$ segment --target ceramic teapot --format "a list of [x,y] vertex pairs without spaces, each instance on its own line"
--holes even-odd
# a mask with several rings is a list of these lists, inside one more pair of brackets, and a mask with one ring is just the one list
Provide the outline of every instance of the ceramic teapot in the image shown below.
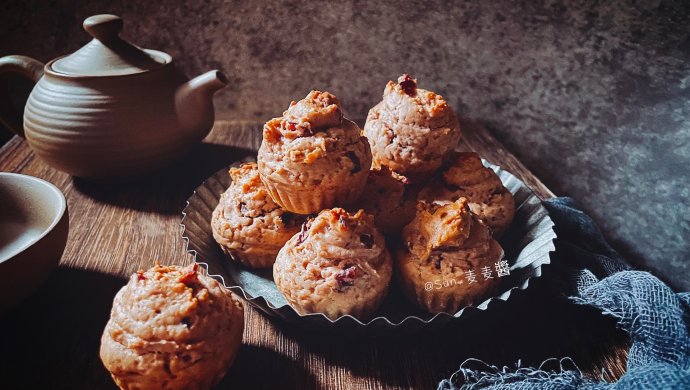
[[75,176],[97,179],[126,179],[152,172],[172,162],[209,133],[214,121],[213,94],[228,83],[225,77],[219,70],[213,70],[189,80],[174,66],[171,56],[159,51],[140,48],[118,37],[123,25],[122,19],[114,15],[97,15],[85,19],[83,27],[94,39],[72,54],[55,59],[44,65],[32,58],[21,56],[8,56],[0,59],[0,79],[6,82],[15,77],[26,78],[36,83],[26,103],[23,116],[11,108],[8,96],[0,96],[0,120],[18,135],[23,136],[36,154],[52,166]]

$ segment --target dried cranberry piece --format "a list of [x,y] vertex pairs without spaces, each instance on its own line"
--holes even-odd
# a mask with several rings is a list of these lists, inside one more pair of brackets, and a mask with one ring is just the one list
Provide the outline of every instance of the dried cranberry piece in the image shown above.
[[354,280],[356,277],[356,266],[350,266],[336,273],[335,278],[338,284],[338,290],[340,291],[346,287],[354,285]]
[[282,121],[282,127],[288,131],[296,133],[296,136],[310,136],[314,134],[311,128],[311,123],[307,122],[298,123],[290,121]]
[[434,260],[433,258],[435,268],[439,270],[441,269],[441,262],[442,258],[441,254],[436,254]]
[[190,285],[189,284],[197,281],[197,272],[198,266],[195,262],[189,271],[188,271],[184,274],[177,281],[186,285]]
[[394,130],[389,128],[385,130],[385,133],[388,139],[388,142],[391,143],[397,138],[397,134],[393,131]]
[[297,243],[297,245],[302,244],[305,240],[307,236],[307,231],[308,229],[307,222],[306,222],[302,224],[300,232],[298,236]]
[[373,247],[374,241],[372,235],[368,234],[360,234],[360,240],[365,247],[370,249],[371,248]]
[[352,162],[354,166],[350,171],[351,175],[352,174],[356,173],[362,170],[360,159],[359,159],[354,151],[347,151],[346,155]]
[[399,84],[403,91],[408,95],[412,97],[416,96],[416,83],[408,74],[404,74],[399,80]]
[[300,131],[301,129],[301,134],[304,136],[310,136],[314,135],[314,133],[311,128],[311,124],[308,122],[301,125],[299,127]]
[[138,271],[136,272],[137,278],[137,279],[141,281],[142,280],[146,280],[146,276],[145,278],[144,273],[143,271]]

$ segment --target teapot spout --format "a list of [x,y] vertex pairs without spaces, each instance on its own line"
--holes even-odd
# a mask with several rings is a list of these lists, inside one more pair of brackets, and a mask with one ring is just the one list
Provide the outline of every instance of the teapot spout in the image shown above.
[[175,96],[175,103],[177,115],[181,128],[191,136],[199,140],[203,139],[210,131],[213,125],[215,113],[213,103],[213,96],[215,92],[226,86],[228,81],[225,75],[220,70],[212,70],[196,77],[178,87]]

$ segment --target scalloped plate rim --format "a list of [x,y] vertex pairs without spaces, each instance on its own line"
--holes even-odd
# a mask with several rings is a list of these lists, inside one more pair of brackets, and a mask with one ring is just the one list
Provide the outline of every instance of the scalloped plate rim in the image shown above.
[[[301,318],[319,317],[333,324],[348,321],[354,321],[358,326],[367,327],[376,322],[385,322],[390,326],[397,327],[409,322],[415,321],[424,325],[429,325],[438,318],[444,318],[448,320],[457,320],[467,311],[486,311],[495,300],[506,302],[513,294],[514,290],[526,290],[529,286],[529,281],[534,278],[542,277],[542,266],[551,265],[551,253],[555,251],[554,241],[557,236],[553,228],[555,224],[547,213],[547,217],[550,223],[550,244],[544,260],[533,268],[534,275],[528,277],[518,285],[512,287],[496,296],[489,297],[477,305],[465,306],[454,314],[443,312],[437,313],[427,320],[413,315],[406,316],[398,322],[394,322],[383,316],[378,316],[364,322],[350,315],[344,315],[332,320],[322,313],[316,313],[300,314],[288,304],[276,307],[262,296],[250,296],[240,285],[227,285],[224,276],[210,273],[208,264],[197,260],[197,251],[189,248],[190,240],[185,234],[186,230],[185,220],[187,216],[187,210],[190,205],[190,201],[197,193],[197,189],[203,186],[209,178],[218,174],[219,170],[203,181],[188,198],[182,212],[182,218],[180,222],[181,231],[185,252],[193,255],[193,261],[201,266],[207,275],[221,282],[223,286],[241,297],[250,304],[265,313],[267,308],[278,312],[289,311]],[[482,162],[496,172],[503,171],[524,185],[537,199],[541,200],[528,185],[511,173],[497,165],[490,163],[482,158]],[[227,171],[227,167],[222,169]]]

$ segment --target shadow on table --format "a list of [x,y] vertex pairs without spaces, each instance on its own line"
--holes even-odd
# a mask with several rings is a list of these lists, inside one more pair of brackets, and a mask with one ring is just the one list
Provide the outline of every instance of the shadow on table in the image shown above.
[[[102,364],[99,356],[100,338],[109,317],[114,297],[127,280],[95,272],[65,268],[58,268],[38,290],[16,307],[0,315],[0,377],[3,383],[0,388],[23,389],[118,389]],[[300,363],[267,348],[242,344],[238,357],[222,381],[214,389],[255,389],[268,388],[280,383],[280,389],[319,389],[317,381]],[[60,378],[61,382],[56,383],[54,378]]]
[[[592,377],[613,380],[623,372],[625,362],[622,356],[629,342],[627,336],[615,327],[615,321],[591,308],[575,305],[562,298],[549,294],[538,284],[489,311],[430,334],[423,333],[384,340],[350,338],[343,334],[317,333],[278,323],[285,337],[299,342],[302,358],[295,360],[264,347],[243,345],[234,364],[217,388],[276,388],[317,389],[317,379],[304,365],[311,355],[322,356],[328,364],[347,368],[355,376],[375,376],[389,387],[433,388],[440,379],[448,378],[466,358],[477,358],[498,366],[511,366],[520,359],[523,366],[536,365],[548,358],[570,356],[580,368]],[[18,306],[0,316],[0,376],[10,388],[92,389],[115,388],[98,355],[101,334],[107,321],[114,296],[126,280],[89,271],[59,268],[40,289]],[[615,369],[602,372],[598,369],[603,366]],[[53,378],[61,378],[62,383],[52,383]]]
[[[0,369],[3,385],[13,384],[6,388],[19,389],[91,389],[116,388],[109,375],[101,363],[98,355],[101,335],[109,316],[113,298],[126,281],[122,279],[90,271],[62,268],[58,268],[38,290],[16,307],[0,315],[0,342],[2,346]],[[55,383],[53,378],[61,378],[62,383]]]
[[303,367],[301,363],[270,349],[258,346],[243,344],[235,361],[221,382],[213,390],[232,389],[277,389],[316,390],[321,389],[315,377]]
[[134,210],[155,212],[161,214],[179,214],[184,206],[187,198],[204,180],[219,170],[235,162],[254,156],[256,152],[252,150],[211,143],[201,143],[194,146],[188,154],[177,162],[161,171],[133,182],[117,183],[95,182],[79,178],[72,178],[74,187],[80,192],[99,201]]
[[[625,355],[629,345],[628,335],[616,328],[615,320],[604,316],[592,308],[573,304],[563,297],[555,297],[538,284],[526,291],[522,291],[488,311],[460,321],[433,333],[423,333],[384,340],[352,339],[342,335],[308,332],[286,324],[278,324],[286,336],[295,339],[306,352],[321,355],[331,364],[346,367],[356,375],[375,375],[390,386],[410,386],[433,389],[441,379],[447,378],[468,358],[478,358],[492,365],[513,367],[520,360],[522,366],[537,366],[546,359],[570,357],[585,374],[593,378],[611,381],[616,379],[625,371]],[[601,370],[606,366],[614,370]]]

